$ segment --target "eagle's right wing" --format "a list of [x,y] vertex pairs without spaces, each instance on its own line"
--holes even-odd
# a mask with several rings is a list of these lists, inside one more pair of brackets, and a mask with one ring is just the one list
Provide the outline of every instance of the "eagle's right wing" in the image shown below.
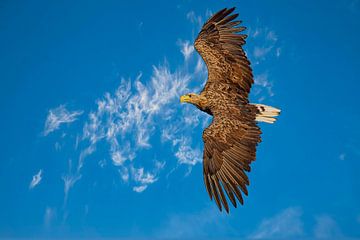
[[231,14],[235,8],[227,9],[225,8],[215,14],[204,24],[194,44],[195,48],[200,54],[206,63],[208,70],[208,83],[212,81],[220,81],[228,85],[232,88],[235,88],[238,96],[237,97],[241,102],[248,103],[248,96],[253,80],[252,70],[249,62],[242,47],[245,43],[245,38],[248,36],[241,34],[237,34],[245,29],[245,27],[239,27],[240,21],[234,21],[238,14]]

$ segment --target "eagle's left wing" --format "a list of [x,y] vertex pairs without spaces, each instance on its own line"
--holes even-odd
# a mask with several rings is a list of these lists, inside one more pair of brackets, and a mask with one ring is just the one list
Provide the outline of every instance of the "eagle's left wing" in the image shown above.
[[254,120],[254,116],[248,116],[244,114],[241,119],[230,119],[225,116],[215,116],[209,127],[205,129],[203,133],[204,149],[203,173],[205,186],[210,197],[215,199],[217,205],[221,212],[223,206],[228,213],[229,209],[224,193],[223,188],[235,208],[236,205],[235,195],[241,204],[243,204],[243,199],[241,195],[241,191],[247,196],[247,185],[250,183],[245,172],[250,172],[250,163],[255,160],[256,150],[256,146],[261,140],[260,136],[261,132]]

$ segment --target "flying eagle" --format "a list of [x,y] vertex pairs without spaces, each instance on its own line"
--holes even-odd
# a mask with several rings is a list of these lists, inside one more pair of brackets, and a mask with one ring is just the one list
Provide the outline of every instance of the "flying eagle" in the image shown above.
[[204,149],[203,154],[203,174],[205,186],[211,200],[214,199],[220,211],[224,208],[229,213],[229,207],[224,192],[236,209],[237,205],[236,197],[241,204],[243,204],[242,193],[247,195],[249,182],[246,172],[250,172],[250,163],[256,159],[256,148],[261,139],[261,132],[257,122],[274,123],[280,113],[280,109],[260,104],[250,104],[248,97],[251,86],[254,81],[250,63],[242,47],[245,43],[246,35],[237,33],[244,31],[245,27],[239,26],[242,21],[236,21],[238,14],[232,14],[235,8],[229,9],[225,8],[212,16],[203,26],[195,42],[194,46],[205,62],[208,70],[208,78],[205,86],[200,94],[191,93],[181,96],[180,101],[193,104],[199,109],[213,116],[212,122],[203,132]]

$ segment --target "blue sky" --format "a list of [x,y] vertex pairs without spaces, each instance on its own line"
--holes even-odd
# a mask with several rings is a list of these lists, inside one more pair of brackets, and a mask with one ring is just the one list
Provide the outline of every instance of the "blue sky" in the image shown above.
[[[126,239],[173,238],[205,239],[210,238],[360,238],[360,103],[358,94],[360,69],[360,0],[318,1],[141,1],[135,0],[127,3],[120,1],[64,1],[57,3],[46,1],[1,1],[0,6],[0,104],[1,108],[0,227],[0,237],[61,238],[122,238]],[[179,96],[188,92],[198,92],[206,79],[206,69],[192,45],[202,23],[213,13],[222,8],[236,6],[249,35],[246,51],[252,63],[255,79],[250,100],[281,108],[282,114],[274,125],[261,124],[263,141],[258,148],[257,161],[253,162],[248,196],[243,206],[230,210],[230,214],[220,213],[208,197],[202,179],[202,131],[211,119],[191,106],[180,105]]]

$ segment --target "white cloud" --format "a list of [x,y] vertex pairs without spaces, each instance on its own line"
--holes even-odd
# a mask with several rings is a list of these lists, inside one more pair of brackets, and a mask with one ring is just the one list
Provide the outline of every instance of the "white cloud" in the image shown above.
[[68,162],[68,172],[62,176],[62,179],[64,183],[64,207],[67,203],[69,191],[74,185],[77,181],[81,179],[81,175],[80,172],[81,168],[79,167],[78,167],[76,172],[75,173],[73,172],[72,163],[71,158]]
[[128,182],[129,178],[129,172],[128,168],[124,167],[123,167],[119,169],[119,173],[121,177],[121,178],[124,182]]
[[56,218],[57,212],[56,214],[56,210],[55,208],[47,207],[46,207],[44,215],[44,223],[45,227],[50,227],[52,223]]
[[275,42],[279,39],[278,38],[275,32],[273,31],[267,31],[266,38],[267,40]]
[[142,186],[137,186],[133,187],[133,191],[138,192],[136,193],[140,193],[144,191],[145,189],[146,191],[147,185],[140,185]]
[[[98,141],[104,140],[109,146],[109,154],[114,165],[118,167],[125,167],[136,158],[138,152],[152,147],[151,141],[154,134],[162,128],[166,128],[165,124],[159,129],[156,128],[157,123],[164,121],[176,120],[179,116],[175,114],[184,107],[178,103],[180,95],[188,91],[188,86],[191,79],[191,75],[197,75],[184,70],[171,71],[167,62],[163,64],[157,67],[153,66],[153,73],[146,85],[141,81],[142,75],[140,74],[135,80],[133,85],[130,80],[128,81],[122,79],[120,85],[114,94],[109,93],[105,93],[103,98],[97,101],[97,110],[90,113],[89,118],[84,126],[82,139],[89,142],[91,146],[95,146]],[[201,155],[199,149],[194,149],[190,146],[191,142],[190,137],[184,141],[179,134],[178,136],[172,136],[172,140],[176,141],[177,149],[174,149],[174,155],[179,159],[179,163],[193,165],[201,161]],[[181,111],[182,117],[179,123],[182,127],[181,130],[191,125],[196,126],[200,123],[200,112],[195,112],[190,118],[188,111]],[[132,180],[136,183],[144,184],[133,174]],[[186,50],[185,56],[192,57],[190,53]],[[178,109],[174,108],[174,105],[182,108]],[[140,189],[145,190],[145,188],[136,188],[135,191]],[[152,184],[155,180],[145,184]],[[179,153],[184,149],[184,153]],[[195,160],[190,158],[195,156]]]
[[264,59],[267,54],[271,51],[273,47],[272,46],[268,47],[259,47],[257,46],[254,48],[253,55],[255,58],[256,59]]
[[204,72],[206,71],[206,67],[202,59],[200,58],[202,57],[198,57],[198,58],[195,69],[195,73],[199,73]]
[[[121,179],[125,182],[127,182],[134,186],[134,191],[141,192],[145,190],[147,186],[157,181],[159,172],[163,169],[157,162],[153,168],[146,171],[143,167],[135,168],[132,162],[136,159],[137,154],[152,147],[153,135],[160,131],[162,127],[159,122],[163,123],[177,119],[179,111],[186,116],[187,113],[180,111],[182,107],[178,102],[181,94],[189,91],[188,86],[191,79],[191,75],[196,75],[181,67],[180,70],[171,71],[167,61],[164,64],[153,67],[153,72],[148,81],[142,82],[142,74],[139,74],[134,81],[122,79],[118,88],[112,93],[106,92],[103,97],[96,101],[96,109],[92,111],[88,114],[88,118],[83,125],[83,132],[81,137],[76,139],[75,149],[79,154],[77,167],[75,171],[71,171],[71,160],[68,173],[64,174],[62,178],[64,182],[64,203],[67,203],[68,192],[81,177],[81,170],[84,164],[85,159],[96,151],[98,143],[102,141],[101,146],[107,148],[111,160],[114,166],[121,169]],[[199,161],[199,156],[197,148],[193,153],[189,142],[188,146],[177,144],[182,148],[186,148],[187,153],[184,156],[174,153],[179,151],[177,148],[173,153],[181,159],[185,159],[180,163],[193,165]],[[199,123],[191,123],[187,120],[183,120],[184,127]],[[195,160],[190,159],[191,155],[197,157]],[[196,122],[200,122],[197,115],[193,115],[196,116]],[[125,174],[124,168],[127,169],[128,175]],[[139,165],[139,160],[135,162]]]
[[[159,229],[155,234],[155,238],[164,239],[214,239],[218,238],[220,239],[224,239],[223,235],[224,236],[234,232],[229,223],[228,222],[229,216],[219,213],[218,209],[214,206],[208,208],[198,212],[186,214],[174,214],[169,217],[159,228]],[[218,235],[219,236],[214,236],[214,233]]]
[[[118,136],[123,138],[128,134],[134,134],[136,138],[136,148],[148,148],[152,146],[149,142],[151,134],[154,130],[154,118],[161,115],[164,109],[174,101],[178,99],[181,93],[185,91],[190,78],[186,73],[176,72],[171,72],[166,62],[165,64],[158,67],[153,66],[153,74],[150,79],[149,83],[145,85],[140,81],[141,75],[138,76],[133,87],[131,85],[131,81],[122,80],[120,86],[114,94],[106,93],[104,99],[98,101],[98,109],[89,116],[89,120],[84,129],[84,138],[90,139],[94,143],[105,137],[106,132],[106,139],[112,146],[114,151],[118,149]],[[132,88],[136,92],[131,92]],[[129,147],[134,148],[134,146]]]
[[249,238],[260,239],[264,238],[268,239],[273,238],[287,238],[287,239],[299,237],[303,235],[304,233],[302,217],[302,210],[297,207],[291,207],[286,209],[285,209],[279,213],[272,217],[262,220],[259,226],[255,232],[249,236]]
[[44,129],[44,134],[45,136],[59,128],[61,124],[66,123],[70,123],[76,121],[78,116],[79,116],[84,112],[82,111],[68,111],[64,105],[60,105],[59,107],[52,109],[49,110]]
[[98,165],[102,168],[103,168],[107,165],[107,161],[105,159],[101,159],[103,160],[98,161]]
[[190,138],[184,137],[184,136],[179,139],[178,144],[178,149],[175,155],[177,157],[179,165],[180,164],[195,165],[195,164],[203,162],[202,161],[202,153],[199,148],[193,149],[195,148],[190,147]]
[[314,234],[315,238],[322,239],[338,239],[342,237],[343,235],[338,225],[335,220],[328,215],[320,215],[322,216],[318,216],[315,218],[316,222],[314,229]]
[[253,30],[249,29],[249,35],[251,38],[247,46],[248,52],[248,56],[252,63],[254,74],[255,85],[252,90],[252,94],[254,94],[259,102],[261,102],[268,98],[274,96],[273,85],[273,81],[269,77],[268,70],[264,70],[262,66],[266,66],[269,61],[273,61],[277,59],[281,56],[283,49],[279,43],[279,38],[275,31],[271,30],[267,27],[262,27],[258,26]]
[[282,48],[281,47],[277,47],[276,50],[276,54],[275,52],[276,57],[280,57],[282,50]]
[[206,9],[205,15],[208,20],[214,13],[209,9]]
[[281,52],[281,47],[279,46],[277,34],[272,30],[266,27],[256,27],[255,30],[249,30],[249,36],[252,37],[250,46],[253,48],[248,52],[252,53],[248,56],[253,60],[254,65],[257,65],[264,61],[273,56],[279,57]]
[[161,135],[161,140],[164,142],[169,142],[173,145],[174,156],[176,157],[178,164],[188,165],[190,171],[192,166],[202,162],[202,152],[199,147],[193,147],[192,142],[192,137],[181,134],[187,132],[186,130],[190,128],[191,129],[196,127],[202,123],[200,127],[205,128],[209,123],[209,118],[205,116],[205,114],[200,113],[200,115],[196,115],[199,113],[195,108],[195,112],[193,113],[189,110],[188,114],[184,114],[181,121],[176,122],[163,127]]
[[190,59],[195,50],[193,45],[187,40],[186,41],[178,40],[178,44],[180,47],[182,55],[183,54],[185,61],[186,62]]
[[203,20],[201,16],[200,15],[196,15],[194,11],[189,11],[191,12],[188,12],[186,16],[188,20],[192,23],[199,29],[201,29],[201,28],[203,24]]
[[113,161],[113,163],[115,166],[119,166],[123,165],[123,164],[127,159],[122,153],[121,151],[115,151],[111,153],[111,157]]
[[40,168],[39,172],[32,177],[32,180],[29,185],[29,189],[33,189],[35,187],[39,184],[40,184],[41,180],[42,180],[42,176],[43,170],[41,169]]
[[79,172],[82,167],[84,163],[84,159],[88,156],[92,154],[95,150],[95,146],[93,145],[91,145],[89,146],[80,152],[79,160],[78,165],[78,170]]
[[59,142],[55,142],[54,147],[56,151],[60,151],[62,147],[60,143]]
[[[160,172],[165,168],[165,162],[156,161],[153,167],[144,164],[143,153],[150,150],[162,132],[163,136],[161,144],[166,145],[170,141],[172,148],[165,149],[175,157],[168,160],[170,164],[185,165],[191,167],[200,162],[202,158],[199,146],[193,145],[191,136],[184,138],[185,132],[193,131],[196,127],[205,126],[209,118],[193,107],[179,104],[179,97],[184,93],[201,91],[199,85],[204,84],[206,68],[200,57],[194,54],[194,48],[190,40],[178,41],[181,53],[184,57],[184,62],[174,69],[171,69],[168,61],[154,67],[151,76],[145,77],[140,73],[135,79],[120,78],[119,86],[113,91],[105,92],[102,97],[95,101],[96,105],[87,115],[87,119],[83,122],[82,133],[64,134],[64,138],[77,135],[74,151],[78,160],[73,172],[71,167],[72,161],[69,161],[69,170],[62,177],[64,184],[64,203],[66,203],[69,191],[82,176],[82,171],[85,160],[99,149],[108,153],[105,157],[110,159],[113,166],[119,170],[120,180],[126,182],[135,192],[142,192],[158,180]],[[62,105],[56,109],[49,111],[51,121],[46,126],[56,126],[48,129],[57,129],[61,123],[75,121],[82,111],[76,111],[70,112]],[[175,121],[177,131],[167,138],[162,130]],[[202,17],[190,12],[186,17],[196,25],[202,24]],[[190,90],[191,80],[198,88]],[[105,166],[98,160],[99,166]],[[186,64],[191,61],[197,64]],[[45,135],[53,130],[47,130]]]
[[142,184],[149,184],[153,183],[158,180],[157,179],[154,174],[152,174],[148,172],[144,172],[144,168],[140,168],[136,169],[137,168],[131,168],[132,174],[133,179],[137,182],[141,183]]
[[70,190],[77,181],[81,179],[81,175],[76,174],[74,175],[63,175],[62,178],[64,182],[64,205],[66,205],[68,197],[69,190]]
[[144,191],[148,186],[148,185],[152,184],[158,180],[158,175],[165,165],[165,162],[163,162],[155,161],[155,166],[152,171],[153,172],[146,172],[143,167],[139,168],[134,168],[136,167],[131,166],[130,171],[131,169],[131,176],[133,180],[136,184],[136,185],[138,185],[133,187],[133,191],[137,192],[139,193]]
[[254,80],[255,86],[260,86],[262,89],[259,89],[259,93],[260,93],[264,92],[261,90],[266,90],[267,94],[267,96],[271,96],[270,97],[274,96],[273,88],[273,84],[269,79],[268,73],[267,72],[257,75],[254,76]]

